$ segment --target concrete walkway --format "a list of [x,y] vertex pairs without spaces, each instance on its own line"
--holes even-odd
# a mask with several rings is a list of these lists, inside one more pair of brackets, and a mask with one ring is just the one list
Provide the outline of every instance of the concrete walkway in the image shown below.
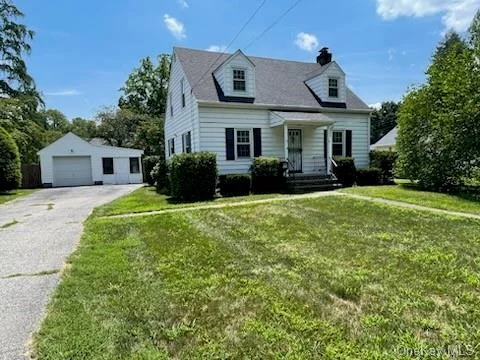
[[126,194],[143,185],[122,185],[120,186],[109,186],[43,189],[30,195],[0,206],[0,360],[25,359],[27,350],[26,344],[31,334],[38,326],[44,310],[59,279],[59,273],[67,257],[74,249],[83,231],[83,222],[94,208]]
[[424,211],[443,215],[454,216],[473,219],[480,220],[480,215],[468,213],[446,210],[429,207],[415,204],[408,203],[400,201],[386,199],[354,194],[346,193],[339,193],[345,196],[350,197],[355,199],[364,200],[377,203],[393,206],[411,209],[420,211]]
[[250,205],[262,204],[292,200],[307,199],[313,199],[322,197],[343,195],[342,193],[335,191],[322,191],[324,192],[319,192],[297,195],[289,195],[276,197],[267,199],[251,200],[242,201],[230,203],[227,202],[221,203],[193,206],[187,206],[183,207],[181,206],[173,208],[168,208],[163,210],[124,214],[107,216],[104,216],[100,218],[112,219],[119,218],[130,218],[150,216],[158,215],[168,213],[172,213],[189,211],[214,209],[236,207]]
[[221,203],[193,206],[181,206],[173,208],[169,208],[162,210],[106,216],[100,217],[106,219],[133,218],[158,215],[168,213],[172,213],[190,211],[200,210],[217,209],[269,203],[293,200],[308,199],[312,199],[330,196],[342,196],[393,206],[434,213],[451,216],[455,216],[480,220],[480,215],[473,214],[439,209],[398,201],[366,196],[347,193],[336,191],[327,191],[298,195],[290,195],[267,199],[249,200],[231,203]]

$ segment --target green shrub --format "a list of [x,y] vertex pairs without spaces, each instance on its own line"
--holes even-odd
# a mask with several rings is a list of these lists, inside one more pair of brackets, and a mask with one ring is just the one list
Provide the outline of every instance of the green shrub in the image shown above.
[[165,161],[159,161],[150,172],[150,176],[156,188],[159,193],[165,194],[169,193],[168,167]]
[[[144,181],[148,183],[151,186],[155,185],[156,180],[152,176],[152,171],[156,165],[160,162],[161,158],[162,157],[155,155],[151,155],[153,156],[145,156],[143,159],[143,171]],[[164,163],[166,161],[162,159]]]
[[251,186],[251,176],[248,174],[241,174],[239,175],[223,175],[219,177],[219,186],[221,195],[225,197],[236,196],[249,195]]
[[170,190],[173,197],[181,200],[192,201],[213,199],[216,189],[217,173],[216,154],[208,152],[198,152],[196,153],[186,153],[174,155],[169,164],[170,169]]
[[387,151],[375,150],[370,152],[370,164],[372,167],[380,169],[381,173],[381,180],[383,184],[392,184],[394,175],[394,166],[397,159],[397,153],[393,151]]
[[345,187],[351,187],[355,183],[356,179],[356,169],[354,159],[350,157],[340,157],[335,159],[337,166],[334,166],[333,169],[334,174],[342,185]]
[[19,151],[15,142],[8,132],[0,126],[0,191],[7,191],[17,189],[21,183],[21,167]]
[[268,157],[258,157],[254,159],[251,170],[252,174],[252,192],[257,193],[274,193],[283,191],[285,184],[285,179],[283,175],[283,171],[281,162],[278,158]]
[[357,172],[356,181],[358,186],[371,186],[380,185],[382,182],[382,173],[381,169],[373,167],[368,168],[358,169]]

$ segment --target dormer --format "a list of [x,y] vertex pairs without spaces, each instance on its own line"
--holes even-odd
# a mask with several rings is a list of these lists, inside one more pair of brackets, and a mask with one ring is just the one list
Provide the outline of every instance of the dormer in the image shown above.
[[328,48],[323,48],[320,52],[320,54],[317,58],[317,62],[320,66],[319,69],[310,74],[305,82],[306,85],[314,92],[317,97],[321,99],[322,103],[339,103],[343,104],[346,103],[346,77],[345,73],[335,61],[332,61],[332,54],[328,52]]
[[233,54],[216,69],[213,74],[218,84],[221,88],[225,97],[244,98],[255,98],[255,64],[240,50],[239,50]]

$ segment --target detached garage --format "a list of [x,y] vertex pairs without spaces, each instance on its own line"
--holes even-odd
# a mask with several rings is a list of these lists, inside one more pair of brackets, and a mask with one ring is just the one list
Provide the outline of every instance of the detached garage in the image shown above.
[[83,186],[87,185],[120,184],[143,183],[141,158],[143,150],[92,144],[69,132],[60,139],[39,151],[43,187]]

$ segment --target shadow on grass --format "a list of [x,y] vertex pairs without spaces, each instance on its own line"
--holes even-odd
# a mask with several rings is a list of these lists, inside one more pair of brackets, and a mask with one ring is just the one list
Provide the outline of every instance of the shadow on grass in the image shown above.
[[457,190],[450,192],[437,192],[423,188],[417,184],[413,183],[401,183],[397,185],[402,188],[410,190],[435,194],[442,194],[451,196],[456,198],[460,200],[471,202],[476,204],[480,203],[480,187],[471,188],[461,190]]

